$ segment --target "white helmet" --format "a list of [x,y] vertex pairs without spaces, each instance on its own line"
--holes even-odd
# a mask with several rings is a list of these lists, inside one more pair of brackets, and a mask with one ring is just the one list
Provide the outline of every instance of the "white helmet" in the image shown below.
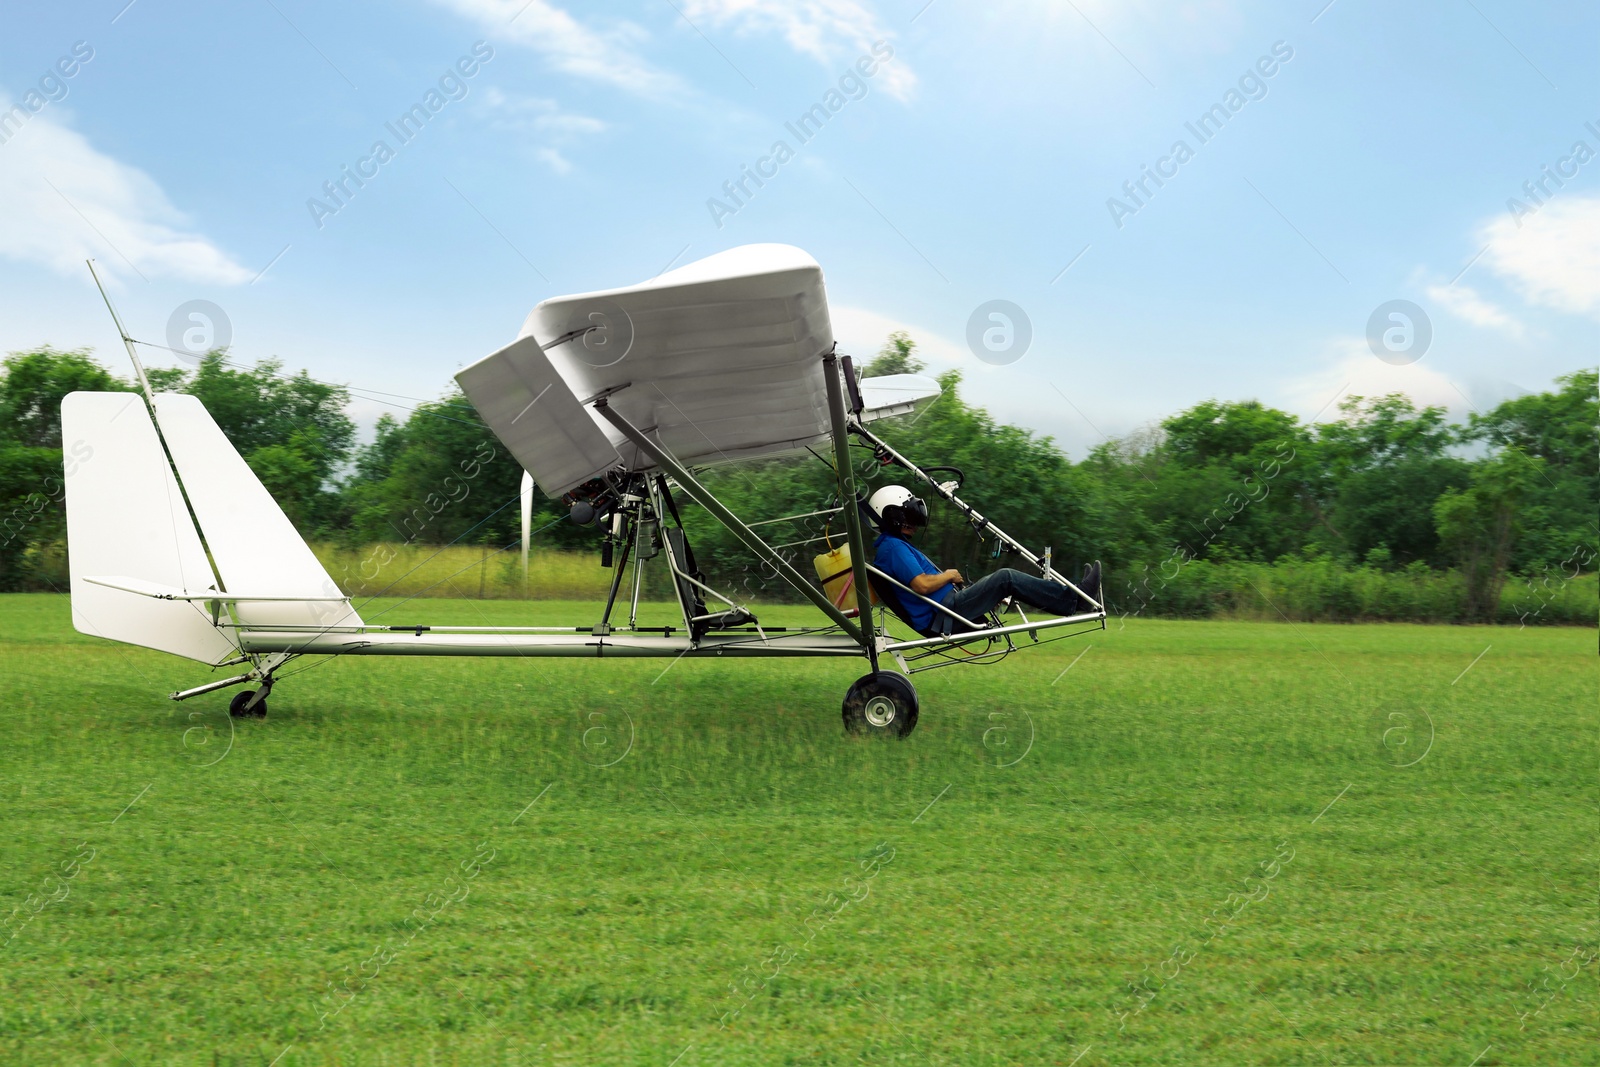
[[877,490],[868,500],[868,508],[877,520],[880,529],[897,533],[902,527],[925,527],[929,521],[926,504],[903,486],[889,485]]

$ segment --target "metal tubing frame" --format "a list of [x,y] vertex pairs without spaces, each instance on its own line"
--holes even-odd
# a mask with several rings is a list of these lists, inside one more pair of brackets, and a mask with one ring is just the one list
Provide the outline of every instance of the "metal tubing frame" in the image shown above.
[[[338,628],[310,625],[220,623],[219,628],[233,629],[244,635],[261,634],[269,635],[298,634],[348,636],[407,634],[482,634],[504,636],[529,635],[592,635],[592,625],[577,626],[523,627],[412,625],[382,625]],[[613,627],[610,635],[658,634],[687,630],[681,626],[657,626],[653,627]],[[752,625],[746,632],[799,633],[829,633],[833,626],[789,627],[756,627]],[[246,656],[211,665],[217,668],[248,662],[250,657]],[[729,632],[715,629],[712,633]]]
[[643,568],[646,558],[643,553],[636,550],[634,556],[634,573],[632,593],[630,602],[629,629],[636,629],[637,623],[638,609],[641,595],[643,575]]
[[[679,565],[666,524],[666,517],[669,513],[676,517],[675,509],[668,507],[667,496],[668,491],[659,475],[649,478],[648,486],[653,504],[657,512],[663,554],[670,575],[675,576],[684,573]],[[674,579],[672,585],[674,600],[678,604],[686,633],[693,633],[693,612],[691,602],[685,600],[682,586]],[[687,534],[678,518],[678,528],[687,547]]]
[[1001,636],[1005,637],[1009,646],[1006,652],[1019,651],[1010,641],[1011,634],[1026,633],[1035,636],[1038,630],[1052,628],[1072,622],[1098,621],[1104,629],[1104,610],[1029,622],[1023,613],[1024,622],[1007,626],[980,627],[937,601],[920,594],[874,566],[868,566],[871,573],[886,580],[896,587],[923,601],[931,607],[972,629],[913,641],[886,643],[882,650],[898,654],[909,649],[930,648],[941,645],[959,647],[977,640],[986,640]]
[[609,406],[604,396],[593,401],[593,408],[632,443],[656,462],[692,500],[700,504],[756,554],[772,566],[785,581],[810,600],[869,655],[876,654],[876,641],[834,606],[826,596],[803,577],[701,484],[675,456],[663,446],[653,441],[624,417]]
[[512,658],[557,657],[612,658],[740,655],[753,657],[794,656],[831,656],[860,657],[863,653],[857,640],[834,629],[763,635],[739,631],[724,635],[711,633],[696,642],[686,635],[573,632],[565,635],[538,634],[519,639],[507,634],[459,634],[411,633],[320,635],[260,631],[244,635],[243,641],[252,654],[257,656],[348,655],[470,656]]
[[[868,631],[874,630],[865,558],[866,551],[855,487],[853,466],[850,461],[846,414],[839,374],[839,361],[831,349],[822,359],[835,459],[835,471],[852,560],[853,580],[857,605],[857,617]],[[874,638],[865,642],[873,674],[878,673],[878,648],[874,633]]]
[[754,528],[760,526],[826,515],[831,515],[844,509],[840,508],[834,508],[822,509],[810,512],[747,523],[749,527]]
[[628,565],[639,523],[625,511],[622,512],[624,533],[619,557],[613,559],[614,571],[601,621],[596,628],[596,632],[607,632],[611,629],[609,622],[618,593],[625,578]]
[[796,547],[813,543],[817,541],[829,541],[831,546],[831,538],[833,535],[829,533],[815,535],[815,536],[773,546],[774,550],[790,547]]
[[892,642],[885,646],[885,651],[898,652],[941,645],[957,646],[972,640],[1041,630],[1069,624],[1089,622],[1103,623],[1104,617],[1099,611],[1053,618],[1035,622],[990,628],[980,631],[958,635],[947,635],[910,641]]
[[226,688],[255,680],[254,672],[250,672],[186,690],[178,691],[169,694],[169,700],[180,701]]
[[[679,578],[720,601],[735,611],[744,611],[753,622],[756,617],[748,606],[735,602],[705,582],[695,578],[684,569],[688,560],[679,560],[671,545],[670,539],[663,533],[661,538],[663,553],[669,570],[674,577]],[[689,604],[684,601],[679,591],[680,587],[674,581],[674,589],[685,623],[685,630],[692,633],[695,623],[705,621],[723,613],[708,613],[704,615],[692,615]],[[664,529],[665,497],[666,490],[653,478],[648,485],[657,514],[657,521]],[[757,624],[755,629],[765,637],[765,631]],[[685,530],[685,546],[688,547],[687,535]],[[637,606],[637,588],[634,605]]]
[[960,510],[980,531],[987,531],[1019,554],[1045,577],[1066,586],[1104,613],[1104,603],[1089,596],[1072,581],[1052,567],[950,491],[945,489],[919,466],[901,454],[868,430],[857,420],[851,420],[850,431],[870,442],[923,481],[939,496]]

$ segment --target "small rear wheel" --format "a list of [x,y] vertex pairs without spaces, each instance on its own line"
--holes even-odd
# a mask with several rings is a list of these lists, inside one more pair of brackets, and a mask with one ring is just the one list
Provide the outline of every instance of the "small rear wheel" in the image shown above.
[[255,695],[255,691],[243,691],[236,694],[230,702],[229,709],[230,715],[235,718],[265,718],[267,714],[267,693],[263,692],[261,698],[253,706],[247,707],[251,699]]
[[916,726],[919,706],[915,690],[908,678],[893,672],[881,671],[861,677],[851,686],[844,699],[842,712],[845,728],[849,733],[901,737],[907,737]]

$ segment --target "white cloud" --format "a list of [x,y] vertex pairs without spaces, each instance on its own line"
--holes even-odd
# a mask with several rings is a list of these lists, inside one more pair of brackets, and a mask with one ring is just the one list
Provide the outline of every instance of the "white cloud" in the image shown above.
[[1322,361],[1324,368],[1286,382],[1280,389],[1281,406],[1304,419],[1324,422],[1339,418],[1338,404],[1350,396],[1377,397],[1398,393],[1408,396],[1417,407],[1436,406],[1447,408],[1459,418],[1471,406],[1482,406],[1444,375],[1428,367],[1426,358],[1408,365],[1393,365],[1380,360],[1373,354],[1364,338],[1343,337],[1333,340],[1327,345]]
[[535,156],[558,174],[568,174],[572,169],[572,165],[557,149],[549,147],[542,147],[535,150]]
[[604,121],[587,116],[569,113],[554,113],[534,118],[534,128],[552,133],[565,135],[594,134],[603,132],[609,127]]
[[[951,339],[929,328],[860,307],[830,304],[830,314],[840,353],[853,356],[857,366],[863,367],[874,358],[891,333],[904,330],[916,341],[915,356],[925,362],[924,375],[935,376],[956,368],[963,373],[960,395],[967,404],[985,409],[1000,422],[1027,427],[1051,436],[1069,454],[1081,457],[1102,441],[1101,431],[1118,435],[1147,417],[1143,410],[1109,412],[1073,391],[1070,381],[1065,394],[1051,384],[1047,369],[1034,362],[1007,368],[979,362],[962,339]],[[1062,398],[1073,394],[1076,403],[1093,414],[1094,425]]]
[[483,101],[491,116],[491,122],[502,128],[527,130],[546,134],[567,135],[597,134],[609,129],[608,124],[597,118],[563,111],[556,100],[506,93],[496,88],[489,88],[483,96]]
[[1572,197],[1548,202],[1533,215],[1522,218],[1520,227],[1511,217],[1499,217],[1480,229],[1480,239],[1488,244],[1484,262],[1496,273],[1510,280],[1528,301],[1564,311],[1600,317],[1600,197]]
[[961,364],[980,365],[963,346],[944,338],[930,329],[904,322],[870,310],[852,306],[833,304],[829,309],[835,338],[841,353],[852,355],[858,365],[864,365],[874,358],[892,332],[904,330],[917,342],[916,354],[928,365],[925,373],[937,373]]
[[566,10],[544,0],[435,0],[435,2],[475,21],[497,42],[507,40],[544,55],[556,69],[643,95],[656,95],[681,89],[678,78],[659,70],[637,54],[635,47],[647,34],[634,23],[620,22],[603,31],[579,22]]
[[482,97],[482,106],[487,114],[490,128],[541,142],[533,150],[534,157],[558,174],[564,175],[572,171],[573,165],[559,149],[563,146],[569,146],[581,137],[598,135],[609,129],[608,124],[596,118],[563,111],[555,100],[506,93],[491,87]]
[[[683,0],[684,14],[692,21],[703,19],[716,27],[732,26],[736,32],[778,32],[792,48],[839,72],[863,55],[871,55],[873,43],[893,37],[875,13],[857,0]],[[873,80],[898,100],[908,100],[916,86],[916,78],[904,58],[898,57],[880,66]]]
[[[6,222],[0,229],[0,255],[71,274],[83,272],[83,260],[94,257],[115,275],[136,272],[148,278],[162,276],[209,283],[236,284],[249,281],[254,275],[202,235],[186,229],[189,220],[173,206],[160,186],[146,173],[97,151],[84,136],[68,127],[57,114],[45,113],[31,117],[0,149],[0,203],[5,204]],[[12,107],[10,101],[0,93],[0,113]]]
[[1460,318],[1475,326],[1500,330],[1512,337],[1519,338],[1524,334],[1523,324],[1493,302],[1483,297],[1470,287],[1458,284],[1453,286],[1447,285],[1432,285],[1426,291],[1429,298]]

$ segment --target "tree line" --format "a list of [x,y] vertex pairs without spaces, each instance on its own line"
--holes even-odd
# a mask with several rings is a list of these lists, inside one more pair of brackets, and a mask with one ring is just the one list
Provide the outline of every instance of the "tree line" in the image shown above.
[[[1547,391],[1517,397],[1455,425],[1442,407],[1418,407],[1405,396],[1347,397],[1331,421],[1312,424],[1253,400],[1207,400],[1071,461],[1047,436],[1001,422],[961,398],[959,371],[940,374],[941,397],[916,415],[875,423],[874,432],[917,462],[957,469],[963,497],[1020,541],[1070,567],[1102,559],[1112,608],[1122,614],[1205,614],[1238,604],[1240,581],[1258,585],[1274,574],[1310,575],[1390,597],[1399,586],[1448,590],[1449,610],[1419,614],[1470,621],[1504,619],[1507,584],[1550,590],[1592,573],[1600,536],[1600,408],[1594,369],[1561,375]],[[473,544],[501,550],[517,543],[519,469],[459,391],[379,419],[371,442],[358,444],[347,388],[286,371],[276,360],[240,367],[219,350],[190,367],[150,370],[153,387],[198,397],[307,539],[350,548],[396,544]],[[8,356],[0,373],[0,590],[64,588],[63,465],[74,445],[61,439],[59,400],[70,391],[133,389],[86,352],[43,349]],[[735,511],[750,520],[837,506],[830,454],[819,453],[713,467],[702,476]],[[684,501],[683,513],[700,567],[712,578],[754,594],[779,595],[779,585],[711,518]],[[930,499],[932,520],[922,545],[934,560],[974,576],[1013,561],[952,508]],[[538,497],[536,547],[595,550],[599,533],[568,522],[565,506]],[[837,520],[812,517],[770,537],[806,572],[811,556],[843,538]],[[866,375],[923,371],[911,337],[896,333],[862,371]],[[863,448],[852,449],[864,491],[908,476]],[[1310,616],[1357,617],[1374,611],[1350,606],[1311,610]]]

